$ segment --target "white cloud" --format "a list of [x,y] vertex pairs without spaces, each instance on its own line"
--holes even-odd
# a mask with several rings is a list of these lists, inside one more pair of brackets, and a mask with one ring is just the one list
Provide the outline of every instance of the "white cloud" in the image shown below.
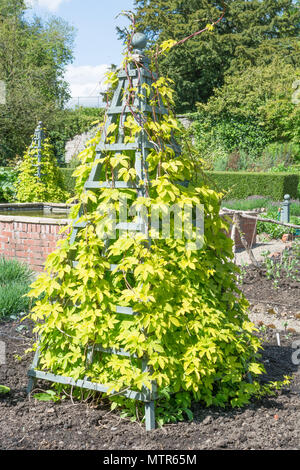
[[62,3],[66,2],[70,2],[72,0],[26,0],[26,3],[27,5],[32,7],[37,6],[47,9],[53,12],[57,10]]
[[67,67],[67,70],[64,78],[69,84],[72,97],[80,97],[97,96],[106,89],[106,85],[104,85],[105,77],[105,72],[108,70],[109,66],[105,64],[103,64],[96,66],[75,66],[71,65]]

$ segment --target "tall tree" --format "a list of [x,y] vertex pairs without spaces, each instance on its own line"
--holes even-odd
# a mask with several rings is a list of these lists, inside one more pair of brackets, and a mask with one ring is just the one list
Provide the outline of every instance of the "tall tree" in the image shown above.
[[25,18],[26,7],[23,0],[1,0],[0,15],[0,80],[5,80],[7,93],[6,105],[0,107],[0,161],[7,164],[16,154],[21,155],[28,144],[31,135],[39,120],[43,120],[47,124],[58,110],[62,108],[69,96],[67,83],[63,79],[65,66],[72,61],[72,52],[74,32],[72,28],[62,20],[54,17],[44,23],[37,16],[30,20]]
[[[297,43],[300,30],[300,9],[293,0],[228,0],[224,19],[216,26],[213,32],[206,32],[173,49],[167,57],[161,58],[160,65],[163,73],[174,79],[177,93],[176,104],[178,113],[194,110],[196,102],[206,102],[212,94],[214,88],[222,86],[226,72],[231,73],[239,69],[243,69],[247,66],[271,62],[275,55],[290,63],[299,61],[299,47]],[[179,40],[193,32],[201,29],[218,18],[223,8],[222,1],[213,2],[204,0],[135,0],[136,14],[140,29],[146,32],[153,45],[168,39]]]

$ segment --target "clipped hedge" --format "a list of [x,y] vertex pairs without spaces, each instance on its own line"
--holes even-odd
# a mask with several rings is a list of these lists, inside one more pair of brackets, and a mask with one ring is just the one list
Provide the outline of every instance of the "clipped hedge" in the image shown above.
[[[205,171],[206,183],[219,191],[226,191],[227,193],[223,199],[243,199],[253,195],[265,196],[270,198],[275,201],[282,200],[285,194],[289,194],[295,200],[298,196],[297,192],[300,176],[299,174],[279,173],[271,173],[237,172],[231,172]],[[198,180],[200,183],[203,178],[201,175]]]

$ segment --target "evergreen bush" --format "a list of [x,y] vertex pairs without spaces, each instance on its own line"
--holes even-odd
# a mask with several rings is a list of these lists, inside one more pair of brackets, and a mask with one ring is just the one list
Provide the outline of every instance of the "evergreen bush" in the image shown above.
[[224,199],[246,199],[247,197],[255,195],[268,197],[274,201],[282,201],[285,194],[289,194],[291,198],[296,199],[298,195],[299,174],[279,173],[265,173],[243,172],[233,172],[235,171],[226,172],[206,171],[203,176],[199,175],[199,183],[205,179],[219,191],[225,194]]

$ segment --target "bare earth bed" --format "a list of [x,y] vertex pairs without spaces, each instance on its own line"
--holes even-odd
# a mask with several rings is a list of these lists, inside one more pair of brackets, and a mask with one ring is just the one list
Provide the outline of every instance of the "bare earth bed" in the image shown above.
[[[259,327],[257,334],[263,338],[264,348],[262,359],[268,373],[261,380],[280,380],[286,375],[292,375],[293,379],[290,385],[275,396],[256,401],[240,409],[205,408],[199,404],[193,406],[194,420],[167,425],[163,428],[146,433],[142,425],[120,418],[118,413],[112,412],[104,405],[92,406],[91,404],[74,402],[69,398],[61,402],[40,402],[26,396],[27,379],[26,375],[31,359],[30,355],[20,358],[31,343],[30,325],[25,323],[26,328],[20,329],[20,322],[0,322],[0,341],[5,341],[7,350],[6,365],[0,365],[0,384],[11,387],[10,395],[0,396],[0,449],[53,450],[186,450],[245,449],[300,450],[300,375],[297,366],[292,364],[292,342],[300,337],[300,330],[289,328],[289,321],[300,328],[300,307],[299,303],[300,283],[282,278],[278,289],[274,289],[271,281],[267,280],[263,271],[248,267],[241,287],[251,303],[250,317]],[[50,388],[44,383],[38,383],[38,387]],[[277,341],[276,332],[280,334],[280,347]]]

